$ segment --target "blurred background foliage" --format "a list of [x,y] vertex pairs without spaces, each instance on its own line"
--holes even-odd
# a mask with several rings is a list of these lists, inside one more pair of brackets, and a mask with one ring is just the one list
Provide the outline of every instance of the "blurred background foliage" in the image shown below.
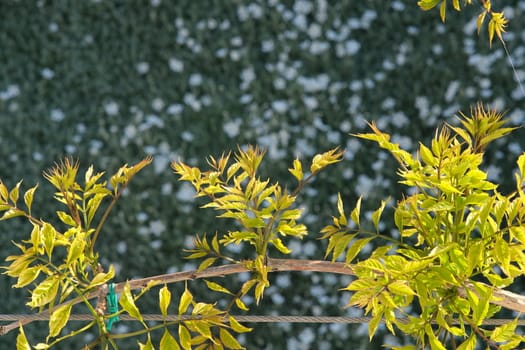
[[[322,174],[300,197],[311,236],[292,245],[294,258],[323,258],[324,246],[316,239],[320,228],[331,220],[338,190],[348,206],[362,193],[365,197],[368,216],[388,194],[398,199],[403,190],[397,183],[394,161],[385,153],[349,135],[366,130],[365,120],[373,120],[406,149],[415,151],[418,141],[428,140],[436,126],[453,120],[459,110],[466,112],[478,100],[506,111],[513,125],[522,125],[525,118],[524,96],[519,89],[500,42],[489,49],[486,31],[476,36],[476,7],[467,7],[462,13],[448,13],[446,25],[440,22],[438,11],[421,12],[414,1],[239,0],[217,1],[169,0],[4,1],[0,2],[0,177],[10,187],[23,177],[26,188],[41,182],[34,204],[35,215],[50,220],[59,206],[52,200],[51,187],[40,177],[43,171],[65,156],[79,158],[83,170],[90,164],[111,174],[123,163],[133,164],[147,155],[155,156],[154,164],[136,177],[105,228],[98,247],[105,263],[117,265],[116,281],[195,268],[182,257],[181,249],[190,247],[194,233],[224,231],[226,222],[215,220],[213,210],[199,210],[189,187],[178,182],[168,164],[177,158],[202,167],[208,154],[216,156],[239,145],[256,144],[268,150],[261,174],[291,185],[293,180],[286,170],[297,155],[304,160],[339,144],[346,149],[345,160]],[[252,304],[251,314],[296,315],[362,315],[357,311],[343,308],[349,295],[337,291],[350,281],[339,276],[295,273],[272,276],[272,283],[260,308]],[[377,348],[385,341],[394,344],[403,340],[379,335],[369,344],[366,325],[256,324],[255,331],[240,338],[249,349],[302,349]],[[522,128],[490,148],[486,160],[490,178],[502,182],[501,189],[511,189],[516,157],[525,148]],[[525,1],[494,1],[493,7],[503,9],[510,22],[505,38],[520,80],[525,80]],[[9,287],[13,281],[1,275],[3,304],[0,313],[24,313],[27,294]],[[22,240],[28,232],[27,224],[2,222],[0,254],[3,258],[14,252],[11,240]],[[217,298],[198,283],[189,284],[196,297]],[[25,329],[30,339],[42,337],[42,322]],[[1,348],[14,347],[14,333],[0,338]],[[154,300],[144,305],[144,312],[157,312]],[[230,288],[246,276],[228,278]],[[121,321],[115,331],[134,327]],[[389,232],[392,225],[385,215],[384,231]]]

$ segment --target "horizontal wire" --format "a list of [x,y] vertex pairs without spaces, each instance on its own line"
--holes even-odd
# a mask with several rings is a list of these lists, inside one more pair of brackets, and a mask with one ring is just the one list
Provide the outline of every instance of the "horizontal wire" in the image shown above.
[[[369,323],[372,317],[355,317],[333,316],[253,316],[241,315],[237,316],[231,315],[236,321],[250,323],[339,323],[354,324]],[[0,321],[18,321],[30,318],[36,321],[42,321],[49,320],[49,315],[29,314],[0,314]],[[165,317],[159,314],[143,314],[142,316],[145,321],[176,321],[195,320],[195,316],[187,316],[169,315]],[[93,320],[93,316],[89,314],[74,314],[69,317],[69,321],[89,321]],[[515,319],[488,319],[483,322],[483,325],[503,325],[511,322]],[[119,315],[120,321],[136,321],[136,319],[126,315]],[[518,320],[517,324],[522,326],[525,325],[525,320]],[[459,324],[459,321],[454,320],[448,324]],[[408,318],[400,318],[397,320],[407,322]]]

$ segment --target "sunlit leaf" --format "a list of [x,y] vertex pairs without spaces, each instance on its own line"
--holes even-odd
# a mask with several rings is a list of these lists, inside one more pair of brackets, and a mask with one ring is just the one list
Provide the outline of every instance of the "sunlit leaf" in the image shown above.
[[65,224],[71,226],[77,226],[77,225],[74,219],[68,214],[62,211],[57,211],[56,213],[60,220]]
[[230,295],[234,295],[230,291],[225,288],[217,283],[211,281],[205,280],[205,282],[207,286],[210,290],[226,294]]
[[39,185],[35,185],[35,186],[26,191],[24,195],[24,202],[26,206],[29,213],[31,213],[31,208],[33,200],[34,194],[38,186]]
[[180,345],[186,350],[191,350],[191,335],[189,331],[184,324],[180,324],[178,328],[178,330]]
[[53,311],[50,317],[49,324],[49,337],[53,337],[57,336],[67,323],[69,320],[70,313],[72,308],[72,304],[67,304],[60,307]]
[[23,328],[22,325],[23,324],[20,324],[19,329],[19,333],[16,339],[16,350],[31,350],[31,347],[28,341]]
[[178,344],[171,334],[169,333],[167,329],[166,328],[160,342],[160,350],[176,350],[180,349],[179,345]]
[[219,334],[222,344],[228,348],[233,349],[245,349],[239,343],[226,329],[222,328],[220,328]]
[[299,181],[302,181],[304,174],[303,175],[302,167],[301,163],[299,159],[295,159],[293,163],[293,167],[288,169],[291,174]]
[[190,291],[186,288],[185,289],[182,295],[179,303],[178,314],[181,315],[185,313],[193,300],[193,296]]
[[252,331],[252,328],[251,328],[244,326],[237,321],[233,316],[230,316],[228,317],[230,326],[236,333],[244,333]]
[[165,284],[164,287],[159,290],[159,306],[162,314],[164,318],[167,316],[167,312],[169,305],[171,301],[171,293]]
[[57,295],[59,284],[59,280],[54,276],[50,276],[40,283],[37,286],[32,292],[31,296],[31,300],[27,304],[27,305],[34,308],[43,306],[53,301]]
[[144,321],[142,315],[136,305],[133,297],[131,293],[130,286],[128,282],[126,282],[126,283],[120,297],[119,302],[123,310],[127,312],[131,317],[136,319],[140,321]]

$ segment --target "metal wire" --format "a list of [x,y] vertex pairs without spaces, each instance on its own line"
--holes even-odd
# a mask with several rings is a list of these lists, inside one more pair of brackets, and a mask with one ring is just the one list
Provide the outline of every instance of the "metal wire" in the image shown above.
[[[333,316],[252,316],[241,315],[237,316],[233,316],[238,322],[253,323],[335,323],[358,324],[366,323],[370,322],[371,317],[355,317]],[[49,315],[27,314],[0,314],[0,321],[18,321],[30,318],[36,321],[44,321],[49,320]],[[196,317],[188,316],[168,315],[165,319],[161,314],[142,314],[144,321],[182,321],[192,319]],[[514,319],[488,319],[483,322],[483,325],[502,325],[514,321]],[[71,321],[89,321],[93,320],[93,316],[89,314],[72,314],[69,319]],[[135,321],[137,320],[127,315],[119,315],[121,321]],[[518,320],[518,325],[525,325],[525,319],[523,320]],[[459,324],[459,321],[454,321],[450,324]],[[401,317],[400,321],[408,320]]]

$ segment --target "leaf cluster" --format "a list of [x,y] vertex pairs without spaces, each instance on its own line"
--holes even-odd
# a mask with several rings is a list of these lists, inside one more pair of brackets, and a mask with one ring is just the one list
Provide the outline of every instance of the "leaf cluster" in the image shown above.
[[[477,104],[470,117],[461,113],[461,127],[446,125],[437,131],[430,145],[421,144],[417,155],[412,155],[390,141],[390,136],[371,124],[372,133],[358,134],[358,137],[376,142],[380,147],[391,152],[400,165],[398,173],[403,184],[411,188],[411,195],[402,197],[394,208],[394,219],[400,238],[378,248],[366,259],[351,265],[357,278],[344,289],[354,292],[348,306],[357,306],[372,314],[369,330],[370,338],[374,335],[380,322],[384,321],[388,329],[394,334],[396,328],[416,339],[419,348],[444,349],[474,349],[479,340],[496,349],[513,349],[525,339],[515,331],[516,321],[490,330],[482,326],[484,320],[495,315],[501,307],[492,304],[494,287],[507,287],[525,273],[525,196],[523,189],[525,182],[525,153],[517,159],[516,191],[506,195],[498,192],[497,185],[487,180],[487,173],[481,168],[485,148],[490,142],[509,133],[513,128],[504,127],[505,122],[500,113]],[[364,239],[355,240],[360,230],[346,232],[346,218],[339,200],[338,205],[339,217],[333,219],[334,224],[325,228],[325,237],[329,237],[328,253],[332,252],[334,256],[347,249],[347,264],[355,257],[351,243],[361,245]],[[352,221],[358,226],[359,202],[350,215]],[[374,222],[382,210],[383,204],[374,215]],[[413,314],[412,309],[421,310],[420,314]]]
[[[495,34],[503,44],[504,42],[502,34],[505,32],[505,28],[508,22],[507,18],[504,15],[503,11],[499,12],[494,11],[492,8],[491,0],[479,0],[482,10],[479,14],[476,21],[478,33],[479,34],[487,15],[489,18],[487,29],[489,36],[489,42],[491,46]],[[434,8],[439,5],[440,18],[444,23],[446,18],[447,0],[418,0],[418,5],[421,9],[426,11]],[[461,11],[461,7],[460,0],[452,0],[452,5],[455,11]],[[472,5],[473,1],[471,0],[464,0],[463,5]]]
[[[94,251],[95,242],[110,211],[133,176],[152,160],[148,158],[131,167],[123,166],[110,180],[113,190],[108,189],[106,181],[102,180],[103,173],[94,173],[92,166],[85,173],[82,185],[78,180],[78,163],[66,158],[44,174],[45,178],[56,188],[55,199],[66,207],[67,211],[56,211],[62,230],[49,222],[39,219],[32,214],[31,206],[37,185],[29,189],[23,194],[25,210],[18,205],[21,182],[9,191],[4,183],[0,182],[0,211],[4,212],[0,220],[24,217],[30,224],[32,228],[28,239],[15,244],[21,253],[5,258],[9,265],[4,267],[5,274],[17,279],[16,288],[28,288],[31,294],[28,306],[42,310],[47,307],[50,313],[49,332],[46,342],[37,344],[35,349],[46,349],[97,324],[102,330],[104,325],[103,315],[105,310],[91,305],[86,298],[91,293],[99,289],[114,277],[115,273],[112,265],[105,271],[99,261],[98,256]],[[75,300],[83,302],[94,316],[95,321],[67,335],[60,337],[61,332],[68,320]],[[109,199],[109,203],[97,221],[97,213],[105,199]],[[20,331],[20,344],[29,344],[23,341],[24,333]]]
[[210,157],[208,162],[211,169],[206,171],[188,165],[180,161],[171,163],[174,170],[179,176],[181,180],[190,182],[195,189],[197,197],[206,197],[209,201],[202,208],[212,208],[219,212],[218,218],[233,219],[238,228],[227,232],[219,238],[215,235],[210,245],[205,237],[195,239],[195,246],[188,258],[207,258],[200,264],[199,269],[210,267],[219,257],[235,263],[242,263],[233,257],[228,257],[220,253],[219,245],[241,244],[246,243],[253,248],[253,259],[241,261],[254,273],[255,279],[246,282],[241,289],[244,296],[254,285],[257,303],[262,298],[264,290],[269,284],[266,263],[269,245],[275,248],[282,254],[289,254],[291,251],[282,239],[290,237],[303,238],[307,233],[306,225],[298,223],[303,210],[296,207],[295,202],[300,191],[320,171],[327,166],[341,160],[342,151],[335,149],[314,156],[310,166],[310,172],[305,175],[301,161],[296,159],[289,170],[298,183],[292,192],[277,183],[271,183],[269,179],[262,180],[257,172],[265,153],[257,147],[250,146],[245,149],[239,149],[232,158],[230,153],[217,159]]

